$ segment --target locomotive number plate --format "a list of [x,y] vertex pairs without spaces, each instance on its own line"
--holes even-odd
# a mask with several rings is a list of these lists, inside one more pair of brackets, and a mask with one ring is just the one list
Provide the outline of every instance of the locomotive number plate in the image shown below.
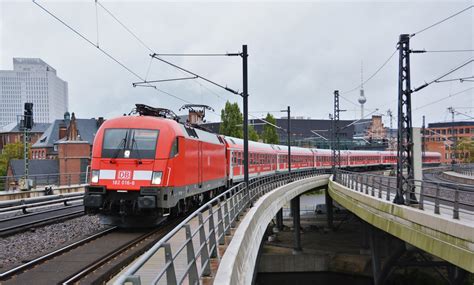
[[117,178],[117,179],[126,180],[130,180],[131,178],[131,171],[126,171],[120,170],[122,171],[118,171]]

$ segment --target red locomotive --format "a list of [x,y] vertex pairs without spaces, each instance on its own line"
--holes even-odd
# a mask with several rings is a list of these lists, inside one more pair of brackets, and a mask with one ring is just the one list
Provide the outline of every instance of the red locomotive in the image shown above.
[[[243,140],[210,133],[186,124],[181,124],[172,118],[170,111],[136,104],[141,116],[126,116],[108,120],[98,130],[93,144],[90,185],[87,187],[84,202],[87,211],[101,213],[105,223],[140,225],[158,223],[166,216],[185,212],[192,206],[210,198],[218,192],[232,184],[243,180]],[[268,175],[287,170],[288,165],[287,146],[249,142],[249,177]],[[362,167],[392,165],[396,163],[396,153],[385,151],[341,151],[341,165],[345,167]],[[331,150],[292,147],[291,164],[295,171],[312,168],[331,168]],[[441,155],[437,153],[425,153],[424,163],[439,164]]]

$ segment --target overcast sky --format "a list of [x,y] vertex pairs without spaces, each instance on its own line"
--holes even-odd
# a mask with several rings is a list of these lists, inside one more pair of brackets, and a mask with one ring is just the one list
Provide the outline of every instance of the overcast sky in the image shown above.
[[[383,2],[379,1],[359,2],[251,2],[217,3],[190,1],[177,3],[166,2],[98,1],[130,29],[149,47],[157,53],[220,53],[241,51],[242,44],[247,44],[249,52],[249,111],[276,111],[291,106],[292,115],[326,119],[333,108],[333,90],[349,91],[360,84],[361,61],[366,79],[394,52],[400,34],[416,32],[474,3],[473,1],[425,2]],[[56,69],[60,78],[69,82],[69,109],[81,118],[104,116],[109,118],[129,112],[136,102],[168,108],[177,112],[184,102],[148,88],[132,87],[137,78],[67,28],[30,1],[0,1],[0,69],[12,69],[12,57],[34,57],[41,58]],[[184,77],[183,73],[150,58],[150,52],[99,6],[93,1],[42,1],[38,2],[84,35],[109,53],[139,75],[150,80]],[[446,107],[451,106],[470,116],[474,116],[474,89],[425,107],[425,105],[474,86],[473,82],[433,84],[412,96],[414,125],[420,127],[422,115],[426,115],[427,123],[451,119]],[[472,9],[452,19],[411,38],[411,48],[429,50],[474,49],[473,13]],[[221,109],[227,100],[241,104],[241,98],[202,81],[189,80],[159,84],[159,88],[190,102],[211,105],[217,112],[208,114],[208,121],[218,121]],[[241,59],[236,57],[187,58],[179,57],[167,59],[233,89],[242,90]],[[398,52],[378,74],[364,86],[367,99],[366,115],[378,108],[384,115],[389,107],[396,114],[397,104]],[[412,88],[416,87],[439,76],[473,57],[473,52],[412,54]],[[341,99],[341,109],[348,109],[341,118],[352,119],[361,117],[359,107]],[[470,64],[448,78],[455,78],[474,75],[474,64]],[[357,102],[358,91],[342,95],[353,102]],[[470,119],[459,114],[457,120]],[[388,126],[389,121],[386,116],[384,120]],[[274,113],[278,117],[284,114]]]

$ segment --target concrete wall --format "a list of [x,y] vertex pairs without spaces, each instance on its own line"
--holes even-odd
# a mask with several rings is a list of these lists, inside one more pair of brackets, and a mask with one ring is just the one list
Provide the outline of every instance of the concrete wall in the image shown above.
[[328,184],[329,175],[323,175],[293,182],[278,188],[261,197],[248,212],[240,223],[221,261],[213,283],[222,285],[229,284],[251,284],[253,277],[260,245],[267,226],[279,210],[287,203],[295,197],[301,194],[317,187],[323,186]]
[[334,200],[367,222],[378,228],[427,252],[443,259],[470,272],[474,272],[474,225],[472,221],[468,220],[456,220],[449,217],[434,214],[432,211],[425,211],[403,205],[397,205],[391,202],[375,198],[347,188],[330,180],[329,185],[329,193]]
[[454,172],[451,171],[441,172],[441,177],[442,177],[451,181],[453,182],[451,183],[459,183],[469,185],[474,185],[474,176],[470,176],[464,175]]

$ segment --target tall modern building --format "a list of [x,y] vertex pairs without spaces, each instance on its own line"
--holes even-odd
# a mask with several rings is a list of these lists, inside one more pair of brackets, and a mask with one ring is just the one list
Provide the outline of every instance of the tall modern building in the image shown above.
[[34,121],[40,123],[49,123],[57,119],[61,119],[68,108],[68,83],[57,76],[56,70],[39,58],[13,58],[13,70],[0,70],[0,127],[13,122],[17,122],[18,115],[22,115],[25,102],[33,102]]

